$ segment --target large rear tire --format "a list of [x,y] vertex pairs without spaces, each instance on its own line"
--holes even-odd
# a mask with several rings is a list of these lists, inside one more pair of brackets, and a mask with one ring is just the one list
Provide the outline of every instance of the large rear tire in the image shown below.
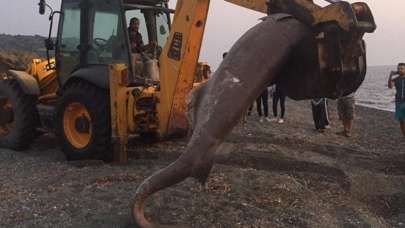
[[36,137],[36,127],[39,126],[39,116],[36,108],[37,100],[36,96],[25,94],[19,85],[16,80],[0,80],[0,112],[2,115],[0,118],[0,147],[21,151],[27,149],[32,143]]
[[110,114],[109,95],[108,91],[95,86],[87,82],[79,81],[68,85],[63,94],[57,108],[57,132],[62,145],[62,150],[65,154],[68,160],[101,159],[105,161],[111,161],[112,159]]

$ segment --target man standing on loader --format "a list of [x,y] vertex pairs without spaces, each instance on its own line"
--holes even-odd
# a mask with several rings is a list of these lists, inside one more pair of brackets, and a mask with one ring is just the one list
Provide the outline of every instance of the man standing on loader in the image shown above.
[[140,32],[139,33],[139,28],[140,22],[138,18],[134,17],[130,20],[130,24],[128,28],[128,32],[129,36],[131,51],[134,53],[138,53],[142,52],[142,49],[144,45],[143,40],[143,38]]

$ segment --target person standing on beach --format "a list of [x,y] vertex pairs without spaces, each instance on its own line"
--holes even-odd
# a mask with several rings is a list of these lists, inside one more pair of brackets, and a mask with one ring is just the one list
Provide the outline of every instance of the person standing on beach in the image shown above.
[[329,127],[329,120],[328,111],[327,98],[315,98],[317,99],[312,99],[311,102],[313,118],[316,130],[322,133],[325,129]]
[[[395,114],[396,118],[400,123],[400,127],[403,135],[405,138],[405,63],[399,63],[397,69],[397,71],[391,71],[388,81],[388,87],[391,89],[395,87],[396,91],[396,96],[395,100],[396,104],[396,109]],[[393,78],[394,75],[398,75],[397,77]]]
[[[282,91],[281,87],[276,84],[275,87],[275,91],[273,94],[273,113],[274,117],[272,120],[276,121],[281,124],[284,123],[285,109],[286,94]],[[279,118],[277,120],[278,114],[278,102],[280,101],[281,114]]]
[[[263,122],[265,118],[268,122],[270,122],[270,118],[268,116],[269,111],[268,106],[268,100],[269,92],[268,94],[268,89],[266,86],[266,88],[256,100],[256,104],[257,112],[259,116],[260,120],[258,121]],[[253,108],[253,103],[248,110],[248,115],[250,116]],[[263,106],[263,110],[262,108]],[[263,117],[264,115],[264,119]]]
[[355,93],[351,93],[351,94],[338,98],[337,102],[337,106],[339,118],[342,122],[343,126],[343,131],[338,133],[340,135],[346,136],[347,137],[351,137],[351,132],[352,132],[354,116],[355,106]]

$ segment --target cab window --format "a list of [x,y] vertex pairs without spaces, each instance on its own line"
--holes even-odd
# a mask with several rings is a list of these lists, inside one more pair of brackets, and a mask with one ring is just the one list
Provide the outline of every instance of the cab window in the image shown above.
[[62,44],[61,46],[62,52],[69,52],[73,53],[73,52],[78,55],[79,53],[79,49],[78,49],[80,42],[80,21],[81,13],[80,9],[78,5],[69,4],[65,4],[64,17],[62,28],[61,38],[60,41]]
[[127,62],[128,57],[124,38],[124,33],[122,32],[123,26],[120,20],[120,13],[119,8],[114,1],[98,1],[94,3],[95,9],[92,18],[93,22],[90,31],[90,39],[91,47],[88,53],[88,64],[99,64],[122,63]]

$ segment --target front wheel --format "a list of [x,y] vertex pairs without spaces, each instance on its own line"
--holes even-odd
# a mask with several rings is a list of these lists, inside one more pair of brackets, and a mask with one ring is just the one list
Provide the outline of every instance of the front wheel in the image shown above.
[[67,86],[57,108],[57,131],[62,145],[62,149],[68,160],[101,159],[105,161],[112,161],[111,135],[109,97],[108,91],[97,87],[86,82],[75,82]]

